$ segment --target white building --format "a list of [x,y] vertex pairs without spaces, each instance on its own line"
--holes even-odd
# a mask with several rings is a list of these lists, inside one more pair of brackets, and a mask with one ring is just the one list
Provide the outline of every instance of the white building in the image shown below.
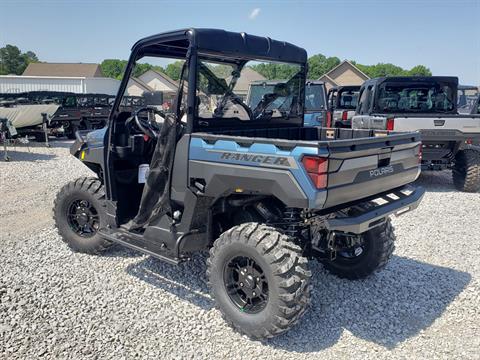
[[17,75],[8,75],[0,76],[0,93],[16,93],[34,91],[51,91],[81,93],[99,93],[112,95],[116,95],[120,82],[115,79],[103,77],[101,70],[100,65],[96,64],[74,63],[30,63],[21,76]]

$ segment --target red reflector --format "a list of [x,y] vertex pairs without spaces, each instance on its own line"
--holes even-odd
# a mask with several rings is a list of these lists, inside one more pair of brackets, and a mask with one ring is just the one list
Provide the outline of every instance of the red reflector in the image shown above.
[[143,138],[145,142],[149,141],[149,139],[150,139],[148,135],[145,134],[144,136],[143,134]]
[[387,118],[386,123],[386,130],[392,131],[393,129],[394,131],[394,118]]
[[314,156],[304,156],[302,160],[303,165],[309,176],[312,181],[317,189],[321,189],[327,187],[327,183],[328,173],[327,175],[328,167],[328,159],[326,158]]
[[473,139],[467,139],[465,142],[466,144],[471,145],[473,143],[472,140]]
[[326,172],[328,167],[328,163],[327,158],[318,157],[314,156],[304,156],[302,160],[302,162],[306,171],[310,173],[322,173]]
[[348,119],[348,111],[343,111],[342,116],[342,121],[347,121]]
[[327,174],[318,174],[308,173],[309,176],[317,189],[321,189],[326,188],[327,184]]
[[331,127],[332,121],[332,114],[329,110],[327,113],[326,122],[326,127],[329,128]]

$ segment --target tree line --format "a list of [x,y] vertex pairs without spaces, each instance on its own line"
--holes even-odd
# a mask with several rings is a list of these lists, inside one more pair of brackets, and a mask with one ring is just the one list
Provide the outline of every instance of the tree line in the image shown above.
[[[21,75],[29,63],[39,61],[35,53],[31,51],[22,52],[17,46],[11,45],[7,45],[4,47],[0,48],[0,75],[11,74]],[[431,76],[432,74],[429,68],[423,65],[417,65],[410,69],[403,69],[402,67],[389,63],[379,63],[375,65],[366,65],[358,63],[352,60],[351,62],[367,75],[371,78],[386,76]],[[308,58],[308,79],[317,79],[340,64],[341,60],[337,57],[328,57],[322,54],[317,54]],[[269,80],[277,80],[290,78],[296,71],[293,67],[285,64],[263,63],[250,66],[256,71]],[[134,69],[133,76],[137,77],[151,69],[165,74],[173,80],[179,80],[183,63],[182,61],[176,61],[163,67],[158,65],[153,65],[146,63],[138,63]],[[127,64],[127,60],[115,59],[106,59],[100,64],[103,75],[110,78],[121,79]],[[224,76],[226,70],[224,67],[219,67],[215,70]]]
[[[350,61],[364,73],[371,78],[387,76],[431,76],[432,74],[429,68],[423,65],[417,65],[410,69],[403,69],[402,67],[389,63],[379,63],[375,65],[365,65]],[[337,57],[327,57],[321,54],[312,55],[308,60],[308,73],[307,77],[310,79],[317,79],[340,64],[341,60]],[[253,69],[269,80],[289,79],[297,71],[294,67],[284,64],[264,63],[254,65],[250,65]],[[179,80],[183,62],[181,61],[176,61],[164,67],[147,64],[137,64],[133,74],[137,77],[151,68],[165,74],[175,81]],[[121,79],[127,63],[125,60],[111,59],[102,61],[101,66],[104,76]],[[224,75],[226,69],[217,66],[216,72]]]
[[4,47],[0,48],[0,75],[8,75],[10,74],[21,75],[24,71],[30,62],[38,62],[38,59],[35,53],[31,51],[21,52],[18,47],[13,45],[8,44]]

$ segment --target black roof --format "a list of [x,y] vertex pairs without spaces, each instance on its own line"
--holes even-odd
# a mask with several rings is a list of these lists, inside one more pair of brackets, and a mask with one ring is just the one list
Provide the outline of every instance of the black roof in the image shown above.
[[360,89],[361,87],[361,85],[346,85],[342,86],[335,86],[331,88],[331,90],[335,90],[339,91],[344,90],[351,90],[355,91]]
[[441,82],[454,84],[458,85],[458,77],[450,76],[425,76],[427,77],[421,76],[400,76],[398,77],[383,77],[375,78],[368,80],[364,82],[363,86],[374,83],[378,84],[382,83],[386,81],[391,82]]
[[[283,80],[269,80],[265,79],[267,80],[257,80],[250,82],[250,84],[255,85],[264,85],[262,84],[269,85],[275,85],[280,83],[284,83],[288,81],[288,80],[281,79]],[[324,83],[323,81],[313,80],[307,80],[306,83],[306,85],[324,85]]]
[[478,87],[473,85],[459,85],[458,88],[460,90],[477,90],[478,92]]
[[307,60],[307,54],[305,50],[290,43],[271,39],[267,37],[261,37],[244,33],[239,33],[216,29],[196,29],[190,28],[162,33],[150,36],[137,41],[132,48],[132,51],[138,51],[141,56],[153,55],[161,53],[175,57],[185,57],[189,47],[196,47],[200,52],[251,59],[260,59],[305,64]]

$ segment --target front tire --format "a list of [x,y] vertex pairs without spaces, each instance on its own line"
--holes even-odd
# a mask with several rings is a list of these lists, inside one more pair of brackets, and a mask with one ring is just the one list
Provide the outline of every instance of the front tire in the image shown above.
[[296,324],[306,310],[309,303],[310,289],[309,280],[311,273],[307,267],[307,259],[303,257],[301,248],[288,237],[274,228],[259,223],[247,223],[233,227],[219,236],[210,251],[210,256],[207,262],[207,275],[211,292],[217,306],[227,323],[237,331],[255,339],[271,338],[286,331]]
[[480,151],[472,149],[466,149],[458,152],[455,157],[455,162],[452,171],[453,182],[455,187],[459,190],[465,192],[476,192],[480,190]]
[[394,250],[394,242],[395,240],[394,229],[389,218],[388,218],[385,223],[370,230],[362,234],[363,240],[360,250],[354,249],[350,252],[337,252],[337,257],[333,260],[321,260],[326,270],[339,277],[354,280],[365,278],[375,272],[384,268],[392,255]]
[[99,179],[83,177],[69,183],[62,188],[57,195],[54,204],[54,221],[57,228],[58,232],[62,239],[73,251],[92,254],[99,254],[108,248],[112,243],[99,235],[98,230],[106,225],[105,195],[103,187]]

